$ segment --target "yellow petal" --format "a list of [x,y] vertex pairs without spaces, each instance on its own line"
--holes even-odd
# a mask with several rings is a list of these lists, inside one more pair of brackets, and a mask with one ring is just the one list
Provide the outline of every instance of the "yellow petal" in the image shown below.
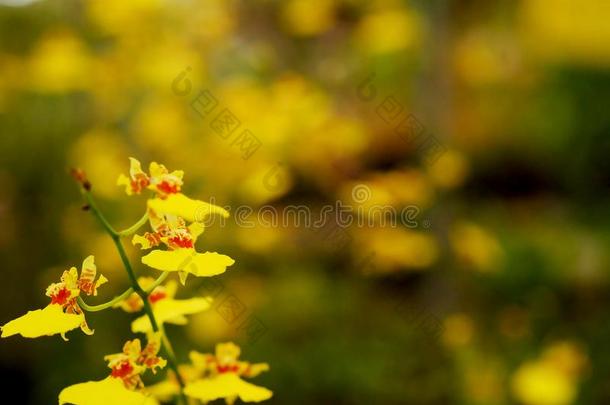
[[131,186],[131,181],[128,177],[123,174],[120,174],[117,180],[117,186],[124,186],[127,195],[132,195],[133,193]]
[[129,157],[130,163],[130,175],[132,178],[138,176],[136,175],[144,173],[141,167],[141,165],[140,161],[132,157]]
[[179,394],[180,390],[180,386],[176,381],[165,380],[155,384],[147,387],[147,392],[149,393],[158,399],[165,402],[170,402],[174,396]]
[[239,358],[241,351],[240,347],[235,344],[231,342],[225,343],[217,343],[215,350],[216,356],[221,363],[231,363],[235,361]]
[[97,268],[95,264],[95,260],[93,255],[89,255],[83,262],[81,269],[81,274],[78,281],[80,289],[87,294],[97,296],[97,291],[98,287],[108,282],[108,279],[102,275],[100,275],[96,282],[95,280],[97,273]]
[[226,373],[213,378],[197,380],[187,385],[184,390],[185,394],[190,397],[198,399],[204,402],[211,401],[222,398],[230,398],[238,395],[243,402],[258,402],[266,400],[272,397],[272,391],[247,382],[241,379],[235,373]]
[[140,245],[142,250],[149,249],[154,246],[153,245],[149,239],[143,236],[139,235],[134,235],[133,239],[132,240],[132,244],[135,246]]
[[198,238],[204,231],[204,226],[202,223],[198,222],[193,222],[192,224],[188,226],[188,228],[194,243],[196,242]]
[[170,173],[167,169],[163,164],[159,164],[156,162],[151,162],[149,166],[149,170],[150,176],[154,178],[169,175],[170,177],[174,177],[178,180],[182,180],[185,173],[181,170],[176,170]]
[[117,180],[117,186],[125,186],[125,190],[127,195],[132,195],[141,191],[139,189],[134,191],[132,184],[132,180],[142,178],[146,179],[148,177],[145,172],[143,172],[141,168],[141,163],[137,159],[130,157],[130,172],[128,177],[123,174],[120,175]]
[[266,363],[258,363],[254,364],[250,364],[248,368],[247,375],[244,375],[247,377],[252,378],[250,377],[255,377],[262,373],[263,372],[269,371],[269,365]]
[[16,334],[20,334],[24,337],[33,338],[58,334],[62,334],[79,327],[84,319],[84,315],[70,314],[64,313],[61,305],[53,304],[41,309],[30,311],[24,315],[16,319],[9,322],[1,328],[2,332],[1,337],[8,337]]
[[183,271],[179,271],[178,273],[180,282],[183,286],[186,285],[186,281],[188,277],[188,273]]
[[153,397],[147,396],[139,392],[133,391],[126,388],[121,380],[117,378],[109,377],[100,381],[93,381],[77,384],[64,388],[59,395],[59,404],[90,405],[107,405],[111,404],[132,405],[158,405],[158,403]]
[[101,274],[95,284],[94,291],[94,295],[97,295],[97,288],[98,288],[102,285],[108,282],[108,279],[104,276],[102,275]]
[[182,193],[168,195],[165,199],[156,198],[148,200],[148,207],[157,212],[167,214],[172,214],[183,218],[189,222],[204,222],[209,215],[214,214],[218,214],[226,218],[230,215],[224,208],[198,200],[194,200],[187,197]]
[[180,249],[171,251],[155,250],[141,258],[142,263],[161,271],[183,271],[201,277],[208,277],[224,273],[227,267],[234,264],[234,260],[227,256],[214,252],[198,253],[193,249]]
[[188,323],[188,319],[184,316],[180,316],[178,317],[169,319],[164,323],[167,323],[175,325],[185,325]]
[[[154,305],[153,310],[156,319],[158,323],[166,323],[166,322],[182,324],[183,320],[182,316],[196,313],[209,309],[211,300],[204,298],[193,298],[191,299],[182,300],[164,299],[159,301]],[[147,316],[143,316],[132,322],[132,331],[135,333],[144,333],[153,329]]]

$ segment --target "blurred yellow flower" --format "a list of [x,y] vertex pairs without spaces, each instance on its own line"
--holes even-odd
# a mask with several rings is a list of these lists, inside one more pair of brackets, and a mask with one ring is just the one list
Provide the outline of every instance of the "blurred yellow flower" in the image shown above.
[[563,62],[592,65],[610,66],[610,25],[608,21],[610,14],[610,3],[606,1],[594,0],[581,0],[577,2],[570,0],[530,0],[521,2],[521,19],[524,31],[524,37],[527,47],[540,56]]
[[518,72],[520,57],[517,46],[512,41],[510,36],[483,30],[478,30],[469,33],[458,41],[453,56],[454,62],[458,75],[468,84],[481,86],[495,84],[509,79]]
[[44,92],[57,92],[61,93],[88,88],[90,84],[91,64],[89,53],[84,43],[72,33],[64,31],[45,35],[37,45],[29,59],[28,76],[32,87],[36,90]]
[[[168,96],[168,98],[161,101],[154,100],[144,103],[137,112],[132,122],[133,132],[133,138],[142,149],[152,152],[154,154],[163,154],[168,150],[177,150],[173,154],[179,153],[180,149],[187,147],[189,139],[188,135],[191,131],[188,124],[190,119],[186,116],[184,106]],[[167,77],[172,78],[184,66],[180,66],[178,69],[172,70]]]
[[448,189],[452,189],[461,186],[467,177],[469,170],[469,165],[464,155],[454,150],[449,150],[444,152],[434,164],[427,166],[427,171],[430,178],[435,185],[441,188]]
[[[433,199],[434,191],[431,183],[421,171],[416,169],[404,169],[379,173],[372,173],[364,177],[365,182],[359,181],[354,181],[346,183],[341,187],[340,194],[341,199],[352,204],[363,212],[365,216],[372,217],[374,216],[375,209],[379,209],[383,206],[393,206],[398,213],[402,207],[410,205],[416,205],[421,208],[429,205]],[[358,198],[352,194],[362,185],[366,186],[369,193]]]
[[523,364],[517,371],[513,377],[512,382],[512,389],[515,396],[526,405],[565,405],[573,403],[576,396],[576,388],[572,379],[571,379],[548,363],[543,361],[536,361]]
[[497,271],[503,256],[503,251],[499,243],[490,233],[474,223],[462,221],[457,223],[450,232],[450,239],[451,245],[458,259],[468,266],[472,266],[476,270],[483,272]]
[[439,252],[437,243],[432,235],[422,232],[400,228],[377,228],[373,229],[367,228],[358,236],[366,250],[372,252],[373,257],[372,264],[363,270],[381,273],[396,271],[402,268],[417,269],[422,269],[430,267],[437,261]]
[[235,3],[222,0],[205,0],[205,3],[196,3],[197,6],[192,7],[192,3],[188,2],[171,4],[172,9],[178,10],[179,15],[188,15],[189,18],[184,18],[181,22],[182,31],[186,33],[203,44],[223,44],[233,32],[238,22],[238,17],[236,16]]
[[[194,351],[189,354],[191,365],[182,365],[179,373],[186,382],[184,393],[188,396],[206,403],[219,399],[225,399],[226,403],[232,405],[238,397],[245,402],[259,402],[271,398],[273,393],[269,390],[244,381],[241,377],[248,378],[256,377],[261,373],[269,370],[268,364],[264,363],[253,364],[238,360],[241,350],[237,345],[230,342],[217,344],[215,354],[204,354]],[[155,394],[159,399],[168,398],[177,393],[179,389],[175,376],[170,374],[168,379],[151,387],[151,392]]]
[[355,33],[355,37],[358,44],[366,51],[380,54],[398,51],[413,47],[418,44],[421,36],[421,30],[419,18],[414,11],[403,9],[388,9],[374,12],[365,16],[360,23]]
[[154,26],[154,18],[158,15],[161,10],[162,2],[159,0],[134,0],[130,1],[114,0],[90,0],[85,3],[87,8],[86,10],[89,18],[95,25],[104,32],[110,34],[122,34],[134,32],[147,29],[147,27]]
[[124,160],[127,148],[119,133],[103,129],[97,128],[89,131],[79,137],[70,150],[70,161],[73,167],[78,167],[84,169],[90,181],[94,186],[97,193],[104,197],[108,198],[117,197],[118,193],[114,179],[120,174],[119,168]]
[[286,194],[291,188],[293,183],[293,178],[287,166],[279,163],[271,165],[266,165],[253,170],[251,174],[243,180],[239,187],[240,194],[245,201],[249,201],[254,205],[262,204]]
[[579,377],[588,365],[588,358],[581,347],[569,341],[561,341],[553,344],[543,352],[543,359],[565,374],[573,378]]
[[334,22],[334,14],[336,5],[334,0],[317,0],[314,7],[310,1],[304,0],[289,0],[282,3],[282,11],[281,9],[282,22],[286,30],[291,33],[298,36],[310,36],[319,34],[325,32],[333,26]]
[[573,403],[577,395],[580,376],[587,362],[587,358],[582,352],[580,348],[573,343],[568,341],[556,342],[545,350],[539,359],[527,362],[520,366],[513,376],[511,383],[513,394],[526,405],[565,405]]
[[444,321],[444,329],[442,339],[445,344],[446,345],[453,348],[470,344],[474,334],[474,327],[472,319],[468,315],[459,313],[461,314],[454,314],[448,317]]

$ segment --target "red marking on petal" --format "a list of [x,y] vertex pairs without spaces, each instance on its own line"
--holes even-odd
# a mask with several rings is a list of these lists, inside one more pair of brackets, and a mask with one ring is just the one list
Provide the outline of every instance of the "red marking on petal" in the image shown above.
[[119,364],[119,365],[112,368],[111,376],[117,378],[121,378],[123,379],[127,377],[132,373],[134,369],[132,365],[128,362],[123,362]]
[[153,291],[149,296],[149,301],[153,304],[159,301],[160,300],[165,299],[167,296],[168,295],[164,292],[166,291]]
[[217,372],[221,374],[229,372],[238,372],[239,368],[240,367],[236,364],[232,365],[222,365],[218,364],[217,367]]
[[170,244],[176,246],[180,248],[193,248],[194,246],[193,240],[189,238],[187,238],[180,236],[174,236],[176,237],[169,238],[169,240]]
[[94,283],[88,280],[79,280],[79,289],[88,295],[89,295],[93,294],[94,290]]
[[132,179],[131,184],[131,188],[134,193],[138,194],[151,183],[148,177],[144,174],[138,174]]
[[165,181],[163,181],[157,185],[157,189],[161,192],[165,194],[174,194],[179,192],[181,187],[177,184],[173,184],[169,182]]
[[56,292],[56,293],[51,295],[51,304],[58,304],[63,306],[67,303],[71,295],[71,293],[68,289],[64,287]]
[[147,232],[144,237],[147,239],[151,246],[156,246],[160,244],[161,242],[161,238],[160,234],[156,233],[149,233]]

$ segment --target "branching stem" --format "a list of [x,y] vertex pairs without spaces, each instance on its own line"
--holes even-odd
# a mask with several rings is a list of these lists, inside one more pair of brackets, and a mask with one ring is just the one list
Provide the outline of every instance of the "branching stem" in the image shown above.
[[[130,235],[136,232],[148,219],[147,215],[143,216],[138,222],[131,227],[121,232],[117,232],[106,219],[97,206],[91,194],[88,190],[83,189],[82,192],[90,210],[111,237],[118,251],[132,287],[118,297],[108,303],[97,306],[89,306],[85,304],[84,309],[104,306],[104,309],[115,304],[118,299],[122,297],[126,298],[133,292],[137,293],[143,301],[144,311],[148,317],[154,331],[161,333],[163,346],[167,359],[169,367],[173,370],[180,386],[180,390],[179,401],[185,405],[187,402],[183,392],[184,382],[178,371],[177,362],[173,348],[162,326],[157,321],[148,300],[148,295],[151,290],[145,291],[138,282],[130,262],[127,256],[121,241],[121,237]],[[79,305],[84,302],[79,296]],[[163,277],[162,275],[157,281]]]

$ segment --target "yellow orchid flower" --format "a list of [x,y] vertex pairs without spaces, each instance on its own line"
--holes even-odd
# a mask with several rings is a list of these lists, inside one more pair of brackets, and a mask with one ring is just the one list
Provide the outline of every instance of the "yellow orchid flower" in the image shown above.
[[226,255],[219,254],[215,252],[198,253],[193,249],[179,249],[166,251],[156,250],[141,258],[142,263],[158,270],[171,272],[175,271],[179,272],[181,282],[185,285],[186,277],[189,273],[199,277],[209,277],[224,273],[228,267],[234,264],[234,260]]
[[238,360],[241,350],[236,344],[230,343],[217,344],[215,355],[198,353],[194,351],[190,353],[190,358],[195,368],[201,372],[203,377],[189,383],[185,386],[184,393],[188,396],[205,402],[223,398],[230,405],[238,397],[245,402],[259,402],[271,398],[273,392],[245,381],[240,377],[254,377],[264,371],[268,371],[269,367],[266,363],[252,364]]
[[19,334],[27,338],[34,338],[44,336],[49,336],[61,333],[63,334],[80,326],[84,320],[84,316],[82,315],[64,313],[61,305],[55,304],[51,304],[44,308],[28,312],[27,314],[9,322],[2,327],[2,336],[3,338]]
[[207,217],[212,214],[219,214],[226,218],[230,215],[224,208],[198,200],[191,199],[180,192],[183,184],[184,171],[178,170],[169,172],[164,165],[152,162],[149,167],[149,174],[143,171],[140,162],[134,158],[130,158],[130,171],[129,176],[121,174],[117,181],[117,185],[124,186],[128,195],[140,194],[144,189],[153,190],[156,194],[156,198],[148,200],[148,207],[155,211],[181,217],[190,222],[204,222]]
[[148,232],[143,235],[135,235],[132,241],[133,245],[139,245],[143,249],[149,249],[164,244],[169,250],[155,250],[141,258],[142,263],[161,271],[175,271],[179,272],[181,283],[185,283],[188,274],[206,277],[217,275],[225,272],[227,267],[234,264],[234,260],[227,256],[212,252],[199,253],[195,251],[194,245],[198,238],[204,231],[203,225],[199,223],[193,223],[187,227],[185,220],[173,214],[158,214],[156,210],[149,207],[148,214],[150,223],[153,232]]
[[142,388],[143,384],[140,375],[148,369],[155,373],[157,368],[164,368],[167,363],[167,361],[157,356],[161,346],[161,334],[159,332],[149,335],[148,343],[142,350],[140,340],[136,339],[126,342],[121,353],[114,354],[105,356],[104,359],[108,361],[108,367],[112,369],[111,377],[122,379],[125,386],[130,389]]
[[[204,311],[210,307],[212,299],[208,297],[204,298],[194,298],[182,300],[173,299],[177,289],[177,284],[171,280],[164,286],[157,286],[149,295],[148,299],[152,307],[156,321],[160,324],[167,323],[179,325],[183,325],[187,323],[185,315],[189,315]],[[143,304],[142,300],[138,294],[133,293],[119,305],[128,312],[135,312],[139,311],[143,308]],[[132,331],[135,333],[147,333],[153,330],[148,316],[145,315],[138,318],[132,322]],[[137,281],[144,289],[155,280],[151,278],[141,278]]]
[[160,198],[164,198],[172,194],[178,193],[181,189],[183,183],[182,179],[184,174],[183,171],[174,171],[170,173],[165,166],[152,161],[149,167],[149,174],[145,173],[141,168],[141,164],[136,158],[130,158],[130,171],[129,176],[121,174],[117,180],[117,185],[124,186],[128,195],[140,194],[145,188],[154,191]]
[[147,396],[140,392],[130,390],[126,388],[119,378],[108,377],[100,381],[92,381],[73,385],[66,388],[59,394],[59,404],[92,405],[106,405],[110,404],[133,405],[159,405],[158,401],[153,396]]
[[155,374],[157,368],[164,368],[167,361],[157,356],[160,346],[160,333],[150,334],[146,347],[142,350],[139,338],[126,342],[121,353],[109,355],[105,357],[111,370],[111,375],[102,380],[76,384],[63,389],[59,395],[59,404],[92,405],[120,404],[125,405],[158,405],[156,399],[143,393],[144,384],[141,379],[141,374],[150,369]]
[[150,224],[153,232],[147,232],[143,235],[135,235],[132,241],[133,245],[140,245],[142,249],[149,249],[164,244],[170,249],[189,248],[194,248],[194,244],[199,236],[203,233],[204,229],[203,225],[199,223],[193,223],[188,226],[183,218],[170,214],[160,215],[154,210],[149,208],[147,212]]
[[272,392],[265,388],[254,385],[243,380],[237,375],[233,373],[228,373],[205,379],[201,379],[187,385],[184,390],[185,395],[206,402],[224,398],[227,404],[233,404],[238,396],[243,402],[260,402],[268,399],[272,397]]
[[[189,315],[204,311],[210,308],[210,300],[203,298],[193,298],[189,299],[181,300],[165,299],[160,301],[152,307],[156,319],[159,324],[168,323],[179,325],[183,325],[188,322],[184,315]],[[135,333],[145,333],[153,330],[149,318],[145,315],[133,321],[131,330]]]
[[148,200],[148,208],[155,210],[155,211],[174,215],[181,217],[190,222],[197,222],[204,223],[209,215],[216,214],[220,215],[225,218],[229,218],[229,212],[223,208],[200,200],[194,200],[180,193],[175,193],[165,197],[155,198]]
[[189,354],[191,361],[196,369],[200,370],[203,374],[212,376],[229,372],[235,373],[239,376],[250,377],[254,377],[265,371],[269,371],[269,367],[267,363],[260,363],[252,364],[248,362],[237,361],[241,353],[241,349],[235,344],[231,342],[221,343],[216,345],[215,354],[204,354],[194,351]]
[[125,186],[125,192],[129,195],[139,194],[145,189],[154,191],[157,197],[148,200],[148,207],[155,211],[178,216],[190,222],[204,222],[207,217],[212,214],[219,214],[226,218],[230,215],[224,208],[198,200],[194,200],[181,193],[184,174],[183,170],[176,170],[170,173],[163,165],[153,162],[149,166],[149,175],[142,170],[142,164],[137,159],[129,158],[130,163],[129,176],[121,174],[117,180],[117,186]]
[[[184,393],[188,396],[206,403],[218,399],[224,399],[227,404],[233,404],[238,397],[245,402],[259,402],[271,398],[273,394],[270,390],[250,383],[242,379],[242,377],[250,378],[258,375],[262,372],[270,370],[268,364],[264,363],[252,364],[238,360],[240,353],[240,349],[237,345],[230,343],[217,344],[215,354],[204,354],[194,351],[189,354],[192,364],[180,366],[180,374],[186,383]],[[169,398],[179,392],[179,386],[175,376],[170,373],[168,379],[150,387],[150,392],[158,398],[162,400]]]
[[2,326],[2,337],[7,337],[19,334],[24,337],[31,338],[59,334],[66,340],[65,333],[78,327],[87,335],[93,334],[86,321],[82,310],[76,302],[81,293],[88,295],[97,295],[97,288],[108,281],[102,274],[96,279],[97,270],[95,265],[93,256],[89,256],[83,262],[80,277],[76,268],[72,268],[63,272],[60,282],[51,284],[46,291],[46,295],[51,298],[50,304],[45,308],[32,311]]

